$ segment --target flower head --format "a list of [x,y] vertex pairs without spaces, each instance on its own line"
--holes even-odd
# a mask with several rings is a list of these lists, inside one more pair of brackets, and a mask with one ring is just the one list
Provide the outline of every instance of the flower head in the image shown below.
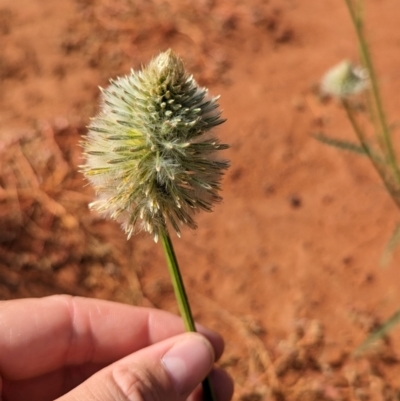
[[214,203],[221,200],[219,194],[221,177],[230,163],[217,157],[217,151],[227,149],[227,145],[219,143],[209,130],[224,122],[218,109],[217,98],[208,96],[207,89],[199,87],[194,79],[185,70],[181,60],[169,49],[152,60],[149,65],[138,72],[132,70],[130,75],[112,80],[108,88],[102,90],[102,104],[100,113],[93,118],[82,145],[86,161],[80,169],[96,190],[97,198],[90,207],[121,222],[129,238],[135,231],[143,229],[153,235],[155,240],[166,230],[168,222],[179,235],[182,223],[196,229],[194,214],[200,210],[211,211]]
[[356,67],[349,61],[345,60],[332,68],[324,75],[321,85],[321,89],[324,94],[331,95],[340,98],[344,98],[348,96],[362,91],[367,87],[368,79],[366,70],[360,67]]

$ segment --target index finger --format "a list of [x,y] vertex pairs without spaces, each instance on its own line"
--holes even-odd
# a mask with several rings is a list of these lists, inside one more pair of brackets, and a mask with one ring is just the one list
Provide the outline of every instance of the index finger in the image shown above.
[[[0,304],[0,375],[10,380],[21,380],[51,372],[64,366],[88,363],[110,363],[149,345],[183,332],[184,328],[180,318],[170,313],[154,309],[137,307],[106,301],[67,296],[54,296],[38,299],[27,299],[4,301]],[[199,326],[199,332],[205,335],[213,345],[217,358],[221,355],[223,348],[223,340],[217,333]]]

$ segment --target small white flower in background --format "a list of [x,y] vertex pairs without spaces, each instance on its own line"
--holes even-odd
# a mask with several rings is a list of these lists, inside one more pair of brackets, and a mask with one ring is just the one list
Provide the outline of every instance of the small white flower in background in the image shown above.
[[217,98],[208,96],[207,89],[199,87],[194,79],[185,70],[181,60],[169,49],[154,59],[141,71],[132,71],[130,75],[112,80],[110,86],[102,91],[102,104],[100,113],[93,118],[82,144],[86,161],[80,169],[96,190],[97,198],[89,207],[120,221],[129,238],[135,231],[142,229],[152,234],[155,240],[167,230],[168,222],[180,236],[180,225],[185,224],[192,228],[197,228],[193,216],[200,210],[211,211],[214,203],[220,201],[219,190],[223,172],[230,165],[227,161],[219,159],[216,154],[220,150],[227,149],[228,145],[220,144],[209,130],[224,122],[218,109]]
[[349,61],[345,60],[332,68],[325,74],[321,82],[321,90],[322,94],[328,95],[340,98],[344,98],[350,95],[358,93],[364,90],[368,84],[368,75],[366,70],[361,67],[355,66]]

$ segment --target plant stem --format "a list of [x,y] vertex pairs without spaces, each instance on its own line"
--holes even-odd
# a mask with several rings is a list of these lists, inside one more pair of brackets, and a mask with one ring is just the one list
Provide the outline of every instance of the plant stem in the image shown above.
[[[177,260],[170,237],[167,231],[165,231],[160,236],[168,267],[178,305],[185,327],[186,331],[191,332],[196,332],[194,321],[182,278]],[[202,383],[204,398],[205,401],[216,401],[216,399],[209,376],[207,376]]]
[[388,319],[368,336],[368,337],[353,353],[354,356],[359,356],[365,351],[376,341],[382,338],[400,322],[400,310],[398,310]]
[[400,199],[395,188],[393,186],[388,180],[386,176],[384,171],[376,160],[375,156],[372,152],[366,140],[365,139],[364,134],[357,121],[353,114],[352,110],[346,99],[342,99],[342,104],[346,112],[348,118],[359,141],[365,152],[371,161],[375,169],[381,178],[387,190],[398,208],[400,209]]
[[371,82],[372,93],[375,104],[377,114],[380,125],[389,163],[394,175],[397,184],[400,184],[400,172],[397,164],[395,151],[394,151],[391,139],[390,132],[386,119],[381,100],[376,77],[368,47],[363,33],[361,17],[359,17],[353,7],[351,0],[345,0],[348,9],[356,32],[359,43],[361,54]]

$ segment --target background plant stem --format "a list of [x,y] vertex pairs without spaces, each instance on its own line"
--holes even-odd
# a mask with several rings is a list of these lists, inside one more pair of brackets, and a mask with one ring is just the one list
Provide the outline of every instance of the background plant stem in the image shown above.
[[[192,332],[196,332],[194,321],[182,278],[178,263],[170,237],[167,230],[160,235],[160,240],[162,244],[172,282],[175,294],[186,331]],[[210,378],[207,376],[205,380],[202,383],[204,398],[205,401],[217,401],[211,384]]]
[[389,182],[384,170],[379,164],[376,160],[375,156],[372,152],[367,142],[364,137],[364,134],[358,123],[348,102],[346,99],[342,99],[342,104],[346,112],[348,118],[358,139],[364,150],[367,155],[371,161],[375,169],[381,178],[387,190],[398,208],[400,209],[400,199],[393,185]]
[[367,69],[371,83],[371,87],[377,115],[381,129],[381,133],[386,150],[388,162],[393,172],[396,184],[400,184],[400,172],[397,164],[395,151],[394,151],[389,128],[386,119],[381,100],[376,77],[369,51],[368,46],[363,33],[362,21],[360,15],[358,17],[351,0],[345,0],[348,9],[354,26],[356,31],[361,53],[366,70]]

